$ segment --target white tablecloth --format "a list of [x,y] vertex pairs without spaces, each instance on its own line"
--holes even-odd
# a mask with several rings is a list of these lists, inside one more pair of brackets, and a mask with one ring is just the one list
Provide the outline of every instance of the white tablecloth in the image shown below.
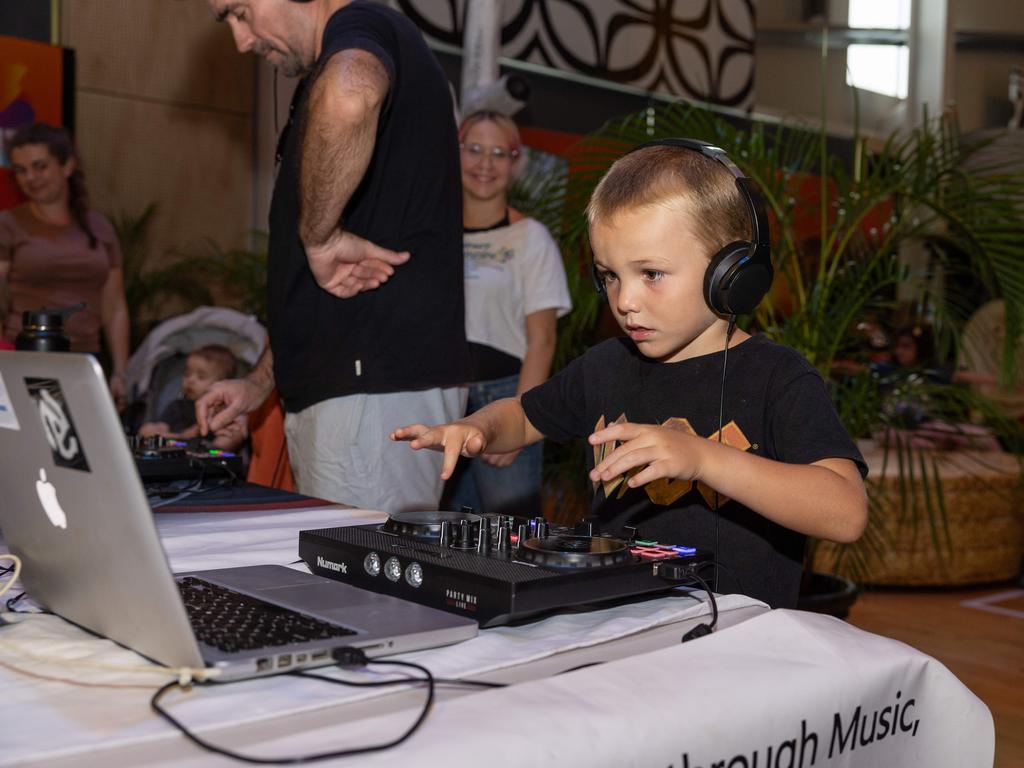
[[[993,765],[994,727],[989,710],[941,664],[903,644],[859,630],[837,619],[798,611],[775,610],[689,643],[578,671],[459,699],[442,708],[422,735],[397,750],[367,758],[361,765],[378,767],[412,765],[468,768],[486,763],[489,768],[520,766],[657,766],[661,768],[785,768],[869,766],[873,768],[981,768]],[[492,716],[499,717],[502,731],[524,737],[511,740],[509,749],[495,749],[495,729],[474,727]],[[318,743],[307,735],[273,745],[283,754]],[[387,722],[361,729],[360,737],[372,741],[387,736]],[[452,734],[458,734],[458,750],[452,749]]]
[[[994,737],[989,710],[939,663],[898,642],[861,632],[838,620],[792,611],[772,611],[681,646],[678,632],[666,637],[666,648],[552,677],[442,699],[418,734],[395,750],[356,758],[357,765],[434,766],[605,766],[650,765],[689,768],[773,766],[991,766]],[[235,764],[194,749],[148,710],[148,698],[160,680],[132,669],[145,663],[136,655],[52,617],[33,617],[0,629],[0,765],[86,762],[116,765],[143,762],[178,766]],[[390,740],[410,723],[421,698],[417,690],[397,712],[365,698],[369,693],[289,676],[207,687],[168,699],[174,713],[212,738],[241,731],[250,736],[231,745],[257,755],[291,755]],[[602,610],[556,616],[521,627],[484,630],[474,641],[407,655],[445,678],[475,674],[507,679],[547,657],[573,659],[570,649],[589,646],[592,659],[637,633],[704,614],[707,607],[693,596],[675,595]],[[380,514],[354,510],[316,509],[274,513],[157,515],[157,522],[174,570],[296,561],[297,529],[379,520]],[[732,595],[719,606],[726,613],[756,610],[757,602]],[[345,700],[344,716],[326,720],[316,714]],[[86,664],[52,664],[36,656],[75,658]],[[244,731],[247,723],[266,724]]]

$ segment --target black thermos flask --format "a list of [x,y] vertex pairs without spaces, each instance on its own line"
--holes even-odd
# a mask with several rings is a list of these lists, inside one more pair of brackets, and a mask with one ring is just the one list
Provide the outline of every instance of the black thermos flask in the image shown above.
[[64,321],[67,310],[50,310],[44,309],[36,311],[24,311],[23,316],[22,330],[16,337],[15,344],[16,350],[51,352],[66,352],[70,350],[70,340],[64,330]]

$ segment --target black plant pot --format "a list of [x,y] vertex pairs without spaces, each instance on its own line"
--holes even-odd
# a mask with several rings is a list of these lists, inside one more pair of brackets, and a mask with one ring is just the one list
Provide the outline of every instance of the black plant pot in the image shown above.
[[859,590],[855,583],[842,577],[823,573],[813,572],[804,581],[798,600],[798,609],[826,614],[845,619],[851,606],[857,598]]

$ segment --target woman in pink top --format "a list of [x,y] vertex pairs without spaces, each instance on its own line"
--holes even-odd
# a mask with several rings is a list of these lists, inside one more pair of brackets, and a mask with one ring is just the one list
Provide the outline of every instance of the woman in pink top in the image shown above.
[[6,305],[0,308],[0,329],[4,338],[12,342],[21,329],[23,311],[45,308],[57,309],[84,301],[85,308],[68,316],[66,324],[72,351],[99,353],[101,328],[105,337],[112,365],[110,388],[116,400],[125,396],[123,374],[129,351],[129,318],[124,290],[121,252],[112,226],[103,216],[87,208],[83,176],[70,138],[65,130],[37,122],[16,132],[6,144],[15,178],[28,201],[12,209],[0,212],[0,298],[6,293]]

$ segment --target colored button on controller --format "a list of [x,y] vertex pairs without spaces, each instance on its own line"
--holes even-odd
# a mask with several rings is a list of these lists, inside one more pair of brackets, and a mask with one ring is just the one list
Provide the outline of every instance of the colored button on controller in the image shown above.
[[632,553],[646,559],[661,559],[695,555],[696,549],[692,547],[659,545],[655,543],[654,545],[639,545],[631,548]]

